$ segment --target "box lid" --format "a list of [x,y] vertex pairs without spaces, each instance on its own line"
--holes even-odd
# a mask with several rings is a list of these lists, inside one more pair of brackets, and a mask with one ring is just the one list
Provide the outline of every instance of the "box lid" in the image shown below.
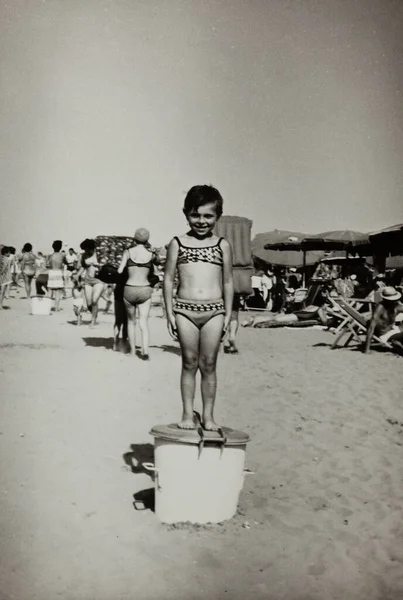
[[[201,438],[198,429],[187,430],[179,428],[177,424],[160,425],[154,426],[150,432],[153,437],[179,443],[199,445]],[[219,432],[202,430],[204,444],[222,444],[225,437],[225,446],[237,446],[245,445],[250,439],[249,435],[243,432],[226,427],[222,427]]]

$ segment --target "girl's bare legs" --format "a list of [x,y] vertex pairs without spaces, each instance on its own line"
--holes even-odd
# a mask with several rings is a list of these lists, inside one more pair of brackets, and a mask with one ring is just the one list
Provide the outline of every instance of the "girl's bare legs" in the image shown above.
[[202,419],[205,430],[215,431],[219,429],[219,425],[215,423],[213,414],[216,396],[217,380],[216,370],[217,356],[223,331],[224,315],[217,315],[209,320],[202,328],[200,332],[199,368],[201,373],[201,392],[203,404],[203,410]]
[[105,285],[104,283],[96,283],[92,288],[92,304],[91,311],[92,317],[90,326],[93,327],[95,326],[98,313],[98,303],[100,298],[104,291]]
[[224,345],[224,351],[226,352],[235,353],[239,352],[236,346],[236,338],[239,327],[239,310],[233,310],[231,314],[231,319],[225,336],[223,341]]
[[148,321],[151,305],[151,298],[143,303],[138,305],[138,309],[139,327],[141,332],[142,348],[142,354],[143,358],[148,358],[149,350],[149,332]]
[[176,317],[176,322],[179,342],[181,347],[182,361],[181,379],[180,381],[183,410],[182,419],[178,426],[183,429],[195,429],[193,411],[195,392],[196,375],[199,363],[199,351],[200,331],[191,321],[179,313]]
[[125,300],[124,302],[126,310],[128,323],[127,325],[128,329],[128,336],[130,347],[130,352],[131,356],[135,356],[135,352],[136,348],[135,349],[136,326],[136,306],[134,306]]

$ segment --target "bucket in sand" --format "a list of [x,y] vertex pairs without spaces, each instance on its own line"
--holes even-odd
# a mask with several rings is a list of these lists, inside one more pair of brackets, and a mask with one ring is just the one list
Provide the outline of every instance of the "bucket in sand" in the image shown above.
[[233,517],[236,513],[239,495],[244,483],[246,445],[250,437],[245,433],[227,428],[222,428],[221,433],[215,432],[179,429],[176,424],[153,427],[150,433],[154,438],[154,454],[155,464],[143,463],[144,467],[154,473],[155,489],[155,512],[158,519],[165,523],[189,522],[194,523],[218,523]]
[[36,296],[31,298],[31,315],[51,315],[51,309],[54,301],[50,298],[45,296]]

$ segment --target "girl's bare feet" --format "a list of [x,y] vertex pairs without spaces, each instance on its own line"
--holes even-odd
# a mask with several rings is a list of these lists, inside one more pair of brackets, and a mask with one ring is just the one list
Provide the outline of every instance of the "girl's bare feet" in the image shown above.
[[177,424],[178,428],[189,430],[194,430],[196,427],[195,421],[193,413],[190,415],[186,414],[188,413],[183,413],[182,420]]
[[203,424],[203,428],[207,431],[217,431],[221,428],[220,427],[217,423],[216,425],[215,421],[211,418],[207,419],[204,419]]

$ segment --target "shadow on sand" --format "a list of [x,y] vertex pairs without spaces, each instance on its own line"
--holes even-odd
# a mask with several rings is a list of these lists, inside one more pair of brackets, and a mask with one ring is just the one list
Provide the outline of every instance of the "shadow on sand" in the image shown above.
[[126,354],[130,353],[130,348],[129,343],[125,340],[120,339],[118,340],[116,349],[114,349],[114,341],[113,337],[84,337],[82,338],[87,348],[88,347],[98,348],[102,347],[109,350]]
[[[113,337],[82,337],[86,347],[91,347],[98,348],[102,347],[108,350],[113,350]],[[164,344],[159,346],[151,344],[150,349],[156,349],[179,356],[181,355],[180,348],[176,346],[167,344]],[[116,351],[126,354],[130,353],[130,346],[128,341],[119,339],[117,346]],[[136,345],[136,356],[141,356],[140,347]],[[69,322],[72,324],[77,324],[74,322]]]
[[[146,474],[153,480],[153,473],[144,468],[143,463],[154,463],[154,448],[152,444],[148,443],[142,444],[131,444],[131,450],[122,455],[125,464],[130,467],[133,474]],[[134,509],[139,511],[144,510],[148,510],[155,511],[155,494],[154,487],[150,487],[136,492],[133,496],[133,505]]]
[[168,345],[162,344],[164,345],[158,346],[155,347],[158,348],[165,352],[171,353],[176,355],[179,356],[181,355],[181,351],[179,347],[178,346]]
[[94,347],[97,348],[102,347],[106,349],[113,350],[113,338],[111,337],[105,338],[107,337],[84,337],[82,338],[86,346]]
[[[365,346],[366,345],[362,343],[353,345],[345,346],[343,344],[339,345],[334,348],[332,347],[332,343],[318,342],[311,347],[327,347],[332,350],[347,350],[351,352],[356,352],[363,353]],[[374,351],[381,353],[393,353],[393,350],[390,348],[378,345],[371,347],[371,352]],[[397,348],[395,348],[394,353],[398,354]]]

